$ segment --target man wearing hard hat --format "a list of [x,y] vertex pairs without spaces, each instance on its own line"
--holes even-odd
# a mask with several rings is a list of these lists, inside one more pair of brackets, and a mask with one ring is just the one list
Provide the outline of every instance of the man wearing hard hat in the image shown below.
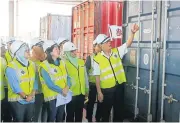
[[59,37],[58,40],[54,41],[59,45],[60,53],[60,58],[63,59],[64,59],[64,54],[63,47],[64,43],[68,42],[69,40],[68,39],[63,37]]
[[[32,53],[30,57],[30,60],[35,63],[36,69],[36,74],[39,75],[38,71],[39,67],[40,64],[44,61],[46,56],[43,50],[43,48],[44,40],[43,40],[39,38],[33,38],[35,39],[31,40],[31,49]],[[44,107],[43,105],[44,99],[42,91],[42,86],[40,82],[39,77],[38,78],[38,90],[36,91],[35,100],[35,106],[34,110],[35,109],[33,121],[36,122],[40,121],[39,120],[43,122],[44,120],[43,115],[44,117],[44,112],[42,112],[42,107]],[[42,118],[41,116],[42,114]]]
[[20,41],[16,41],[12,43],[10,47],[10,50],[14,57],[12,61],[8,63],[8,65],[5,73],[8,80],[8,100],[12,109],[13,116],[13,120],[16,122],[31,122],[33,117],[34,109],[35,96],[35,92],[38,88],[37,77],[35,70],[35,66],[34,63],[28,60],[29,56],[30,56],[29,49],[28,45],[24,42]]
[[[96,101],[97,93],[96,86],[95,82],[96,84],[96,79],[94,75],[93,76],[93,72],[94,68],[93,69],[94,63],[94,58],[100,51],[101,53],[101,49],[99,45],[100,44],[97,44],[96,38],[93,42],[93,46],[94,50],[93,54],[91,54],[91,55],[87,57],[85,65],[86,65],[87,72],[89,76],[89,94],[88,99],[89,99],[87,103],[87,116],[88,122],[92,122],[93,111],[95,102]],[[100,114],[99,109],[99,104],[96,111],[96,120],[97,122],[100,121],[99,112]]]
[[83,110],[85,98],[85,96],[87,97],[89,92],[89,88],[88,77],[87,75],[85,66],[84,61],[78,58],[77,59],[76,52],[77,48],[76,47],[72,42],[66,42],[63,46],[63,48],[65,56],[65,62],[67,70],[68,75],[71,77],[71,85],[72,85],[70,89],[72,91],[73,95],[72,100],[67,106],[67,122],[82,122]]
[[124,82],[126,82],[126,78],[124,70],[121,59],[123,58],[123,57],[127,52],[127,47],[131,46],[131,45],[133,41],[134,35],[139,29],[138,25],[134,24],[132,27],[131,34],[129,38],[126,43],[125,43],[121,46],[117,48],[111,48],[111,42],[110,37],[107,36],[103,34],[99,34],[96,39],[98,44],[100,44],[102,49],[101,53],[95,56],[94,61],[95,61],[94,66],[94,75],[96,75],[96,84],[98,96],[98,100],[102,103],[101,113],[102,111],[102,122],[109,122],[110,113],[112,106],[114,111],[113,116],[114,114],[113,121],[116,122],[122,122],[123,120],[123,106],[124,100],[123,102],[124,94]]

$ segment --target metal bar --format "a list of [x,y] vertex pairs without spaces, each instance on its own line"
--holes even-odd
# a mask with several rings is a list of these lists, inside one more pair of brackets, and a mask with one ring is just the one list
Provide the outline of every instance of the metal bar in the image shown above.
[[[85,16],[84,18],[85,13],[84,15],[85,8],[85,4],[83,4],[81,5],[80,16],[80,23],[83,25],[80,25],[81,41],[80,42],[82,46],[80,46],[82,50],[81,53],[81,58],[84,59],[84,44],[85,46],[84,37],[84,22]],[[82,16],[81,14],[82,11]],[[82,42],[83,40],[83,44]]]
[[[153,47],[154,33],[154,17],[155,5],[155,1],[152,1],[152,18],[151,33],[151,46],[150,61],[150,72],[149,87],[149,92],[148,107],[148,116],[152,115],[151,114],[151,99],[152,89],[152,85],[153,77],[152,79],[153,69]],[[149,118],[148,119],[149,122],[153,120]]]
[[165,11],[164,21],[165,19],[164,26],[164,38],[163,53],[163,64],[162,79],[162,85],[161,100],[161,113],[160,120],[163,121],[164,117],[163,119],[164,107],[164,93],[165,79],[165,73],[166,65],[165,67],[166,61],[166,46],[167,32],[167,26],[168,22],[167,17],[168,3],[168,1],[165,1],[165,8],[164,13]]
[[[90,5],[89,1],[87,4],[87,8],[84,8],[88,10],[86,10],[87,12],[87,19],[86,17],[87,21],[87,37],[86,35],[87,39],[86,42],[87,40],[86,45],[89,41],[89,15],[90,9],[89,5],[90,7],[89,3]],[[89,52],[89,48],[87,46],[88,50],[88,54]],[[85,16],[86,16],[86,15],[85,14]]]
[[[138,40],[137,55],[137,62],[136,77],[136,89],[135,102],[134,117],[134,119],[136,119],[138,114],[139,114],[138,107],[138,94],[139,80],[140,79],[139,76],[139,63],[140,49],[139,45],[140,43],[140,38],[141,34],[140,36],[141,32],[140,30]],[[139,0],[139,7],[138,22],[139,27],[140,26],[140,22],[141,12],[141,0]]]

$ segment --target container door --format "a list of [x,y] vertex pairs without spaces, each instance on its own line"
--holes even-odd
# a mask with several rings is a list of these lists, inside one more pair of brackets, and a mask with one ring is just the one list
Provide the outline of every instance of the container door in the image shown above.
[[54,40],[58,40],[59,37],[64,37],[70,39],[71,39],[71,25],[72,21],[71,20],[71,16],[54,15],[53,16],[52,14],[51,25],[51,39]]
[[51,26],[50,30],[49,34],[50,32],[50,37],[48,37],[52,40],[57,40],[58,39],[58,35],[60,30],[58,29],[59,23],[60,22],[59,19],[60,19],[59,16],[55,15],[51,15]]
[[162,19],[162,28],[163,32],[162,34],[163,40],[163,44],[164,44],[161,51],[160,65],[161,65],[160,77],[159,84],[159,100],[158,104],[160,104],[158,110],[159,117],[160,121],[172,122],[176,122],[180,121],[180,2],[178,1],[168,1],[162,3],[162,10],[163,14]]
[[124,4],[126,9],[124,16],[126,21],[124,23],[126,26],[123,31],[125,33],[123,37],[126,42],[131,32],[131,27],[133,23],[139,24],[140,28],[136,34],[133,43],[129,49],[128,47],[128,52],[124,58],[124,67],[126,74],[127,82],[125,88],[125,117],[129,119],[137,119],[140,121],[156,121],[156,113],[157,91],[157,83],[158,75],[157,77],[158,69],[158,49],[156,46],[156,41],[158,37],[158,31],[157,27],[158,27],[160,21],[158,20],[157,9],[158,2],[146,1],[129,1]]
[[47,35],[48,31],[48,17],[47,16],[40,19],[40,37],[44,39],[47,39],[48,33]]

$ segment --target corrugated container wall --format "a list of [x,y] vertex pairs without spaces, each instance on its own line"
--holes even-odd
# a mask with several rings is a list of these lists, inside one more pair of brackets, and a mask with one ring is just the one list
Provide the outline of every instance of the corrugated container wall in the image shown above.
[[130,33],[132,23],[137,23],[140,27],[139,32],[135,36],[133,43],[129,49],[129,51],[124,58],[124,68],[126,73],[127,81],[125,88],[125,111],[126,118],[134,118],[138,121],[146,121],[150,122],[152,121],[179,122],[180,120],[180,64],[180,22],[180,1],[128,1],[124,3],[124,25],[128,25],[123,28],[124,36],[124,41],[127,40]]
[[[74,7],[73,10],[72,33],[72,41],[74,42],[78,49],[78,57],[83,58],[81,59],[86,59],[86,57],[92,53],[93,53],[93,42],[97,35],[103,33],[107,35],[109,35],[108,25],[115,25],[122,26],[122,13],[123,3],[121,2],[98,1],[95,1],[91,2],[87,1],[83,3]],[[115,47],[119,46],[123,43],[121,43],[121,39],[117,39],[112,42],[112,46]]]
[[72,17],[70,16],[60,15],[56,15],[48,14],[48,15],[40,19],[40,37],[44,39],[52,40],[56,40],[60,37],[65,37],[69,39],[70,41],[71,39],[71,32],[72,26],[71,28],[72,21]]

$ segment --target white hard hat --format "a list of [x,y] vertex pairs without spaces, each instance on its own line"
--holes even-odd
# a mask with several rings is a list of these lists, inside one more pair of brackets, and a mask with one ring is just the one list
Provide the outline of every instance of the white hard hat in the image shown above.
[[64,52],[68,51],[72,51],[77,50],[76,46],[71,42],[66,42],[63,46],[63,51],[66,51]]
[[55,41],[58,45],[65,41],[70,41],[68,39],[63,37],[59,37],[58,40]]
[[95,39],[97,44],[101,44],[105,43],[110,40],[110,36],[109,38],[108,36],[104,34],[100,34],[95,38],[97,39]]
[[35,38],[31,40],[30,45],[31,49],[33,46],[40,44],[39,45],[43,46],[44,42],[44,40],[40,38]]
[[6,46],[5,45],[1,39],[0,47]]
[[52,40],[46,40],[43,45],[43,48],[44,52],[49,48],[54,45],[58,45]]
[[97,44],[97,41],[95,39],[93,42],[93,45]]
[[10,47],[10,50],[13,55],[17,54],[16,53],[22,46],[27,45],[25,42],[18,40],[14,42],[13,42]]
[[17,40],[16,39],[15,37],[14,37],[9,37],[7,41],[5,42],[8,43],[12,43]]

